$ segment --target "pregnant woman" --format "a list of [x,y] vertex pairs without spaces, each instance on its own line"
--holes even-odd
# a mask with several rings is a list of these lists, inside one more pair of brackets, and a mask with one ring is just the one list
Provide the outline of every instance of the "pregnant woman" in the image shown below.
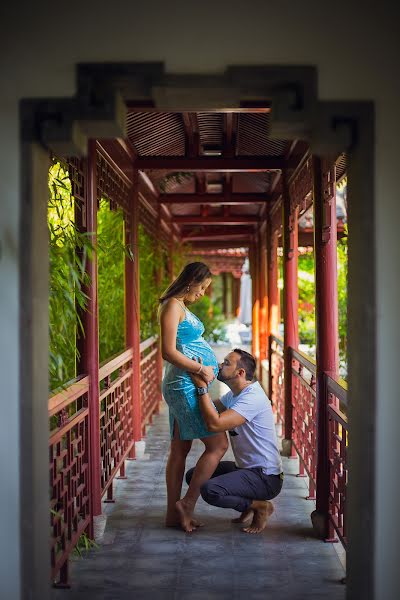
[[[160,299],[161,348],[166,367],[162,385],[163,395],[169,407],[171,445],[166,471],[166,477],[168,501],[166,520],[166,526],[181,525],[185,531],[192,532],[199,524],[193,517],[194,508],[200,493],[200,488],[212,475],[228,447],[226,433],[210,433],[205,426],[198,404],[196,389],[190,377],[190,373],[200,373],[206,387],[214,380],[218,372],[218,363],[213,351],[203,337],[204,324],[186,307],[202,298],[211,282],[211,273],[205,263],[195,262],[187,265],[176,279],[171,284]],[[199,439],[204,443],[205,449],[196,466],[186,495],[180,499],[183,478],[187,454],[190,450],[193,439]],[[202,364],[197,361],[201,356]]]

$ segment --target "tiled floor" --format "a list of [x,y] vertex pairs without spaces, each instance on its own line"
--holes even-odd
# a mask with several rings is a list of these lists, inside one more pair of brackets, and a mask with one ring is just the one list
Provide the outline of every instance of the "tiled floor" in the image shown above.
[[[191,534],[163,527],[166,496],[164,473],[169,442],[167,412],[165,406],[148,431],[144,457],[126,464],[128,479],[118,481],[115,505],[105,505],[106,526],[98,548],[86,557],[73,560],[71,566],[72,589],[68,590],[53,590],[52,600],[143,600],[223,600],[266,600],[269,596],[274,600],[301,600],[306,599],[341,600],[345,598],[345,588],[340,582],[344,572],[333,545],[324,543],[314,537],[309,516],[314,506],[304,498],[307,492],[304,479],[296,478],[297,466],[296,461],[284,459],[285,480],[282,492],[274,501],[275,510],[265,531],[260,535],[251,536],[241,532],[239,525],[230,524],[230,519],[238,514],[233,511],[217,509],[199,501],[197,513],[205,523],[205,527]],[[192,466],[201,452],[202,442],[195,442],[188,461],[188,467]]]

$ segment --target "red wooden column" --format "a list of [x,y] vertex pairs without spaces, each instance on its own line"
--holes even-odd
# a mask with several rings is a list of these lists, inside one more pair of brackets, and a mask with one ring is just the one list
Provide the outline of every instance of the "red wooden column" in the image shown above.
[[269,386],[268,390],[270,399],[272,397],[272,358],[270,338],[271,335],[277,336],[279,325],[279,300],[278,277],[278,258],[277,254],[278,246],[278,234],[273,228],[272,217],[268,220],[267,231],[267,284],[268,306],[268,323],[267,327],[268,339],[269,382]]
[[[90,439],[90,471],[92,512],[93,516],[101,514],[101,467],[100,444],[100,414],[99,391],[99,355],[98,322],[98,277],[97,254],[95,251],[88,263],[87,271],[91,282],[87,291],[88,296],[87,309],[84,314],[84,326],[85,330],[84,351],[82,357],[82,365],[89,377],[89,417]],[[88,149],[87,172],[87,192],[86,215],[87,231],[92,233],[91,243],[96,247],[97,235],[97,169],[96,165],[97,161],[96,141],[90,139]]]
[[141,386],[140,383],[140,298],[139,275],[139,229],[138,170],[134,168],[129,229],[130,242],[133,260],[127,260],[125,265],[126,269],[127,302],[126,307],[126,337],[127,345],[133,349],[132,373],[132,400],[133,422],[133,433],[135,441],[141,440],[142,436]]
[[257,260],[258,252],[258,238],[256,242],[251,248],[250,255],[250,270],[252,281],[252,353],[256,360],[257,366],[258,368],[259,358],[259,277]]
[[284,322],[284,367],[285,389],[285,415],[283,449],[286,454],[292,454],[292,378],[291,373],[292,361],[290,348],[297,348],[298,344],[298,208],[291,210],[289,190],[287,180],[287,175],[284,171],[282,179],[283,183],[283,273],[284,281],[283,300]]
[[260,362],[267,358],[268,354],[268,304],[267,285],[266,248],[265,244],[266,228],[264,224],[260,238],[260,251],[258,263],[259,263],[260,274],[260,287],[259,291],[260,311]]
[[314,213],[315,282],[316,322],[316,354],[317,372],[316,379],[317,423],[317,465],[316,510],[312,515],[313,525],[321,537],[328,537],[329,470],[327,446],[327,409],[328,397],[325,383],[324,372],[333,377],[338,373],[338,314],[337,291],[337,233],[336,210],[336,178],[334,163],[314,156],[313,163]]

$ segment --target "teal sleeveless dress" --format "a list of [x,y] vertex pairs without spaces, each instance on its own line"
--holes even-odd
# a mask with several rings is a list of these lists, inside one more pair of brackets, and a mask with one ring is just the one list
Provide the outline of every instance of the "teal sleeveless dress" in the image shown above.
[[[170,436],[172,440],[174,432],[174,422],[176,419],[179,429],[179,436],[181,440],[190,440],[215,435],[207,430],[199,408],[198,399],[195,386],[188,372],[184,371],[165,361],[165,372],[162,384],[162,393],[169,407]],[[178,325],[176,341],[176,349],[189,358],[194,359],[201,357],[204,365],[213,367],[215,375],[217,377],[219,367],[216,357],[211,347],[203,338],[204,326],[200,320],[189,310],[185,308],[185,319]]]

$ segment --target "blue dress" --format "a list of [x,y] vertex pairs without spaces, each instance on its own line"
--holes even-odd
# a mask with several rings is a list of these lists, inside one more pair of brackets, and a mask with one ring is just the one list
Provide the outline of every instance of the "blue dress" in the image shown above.
[[[215,435],[207,430],[199,408],[196,390],[189,373],[165,361],[165,373],[162,384],[162,393],[169,407],[170,434],[172,440],[174,432],[174,422],[176,419],[179,429],[179,436],[181,440],[190,440]],[[204,365],[213,367],[216,376],[218,372],[218,363],[215,355],[209,344],[203,339],[204,325],[190,310],[185,309],[185,319],[178,325],[176,341],[176,349],[190,359],[201,357]]]

